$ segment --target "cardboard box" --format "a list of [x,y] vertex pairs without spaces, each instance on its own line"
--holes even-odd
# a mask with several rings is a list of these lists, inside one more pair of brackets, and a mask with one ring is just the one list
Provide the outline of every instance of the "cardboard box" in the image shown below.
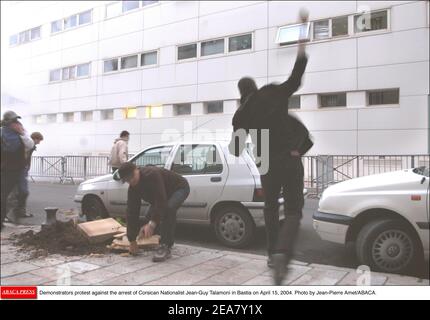
[[112,218],[106,218],[108,219],[97,220],[78,224],[77,226],[80,231],[87,237],[90,243],[101,243],[113,238],[117,234],[124,233],[124,227],[118,222]]

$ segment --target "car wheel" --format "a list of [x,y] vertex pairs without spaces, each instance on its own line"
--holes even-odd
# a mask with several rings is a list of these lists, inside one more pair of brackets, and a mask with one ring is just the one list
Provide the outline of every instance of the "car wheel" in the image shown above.
[[412,230],[401,221],[397,220],[390,220],[379,220],[371,222],[364,226],[358,235],[356,245],[356,249],[357,257],[361,264],[368,265],[372,270],[393,273],[403,273],[409,271],[416,262],[419,256],[419,245],[415,235]]
[[88,221],[92,221],[109,217],[109,216],[103,204],[99,198],[95,197],[89,197],[85,199],[84,200],[82,206],[82,211],[85,216],[86,216],[87,220]]
[[253,220],[247,211],[242,208],[234,206],[229,206],[221,209],[217,212],[213,224],[215,234],[218,240],[223,244],[229,247],[236,248],[241,248],[249,245],[255,232],[255,225]]

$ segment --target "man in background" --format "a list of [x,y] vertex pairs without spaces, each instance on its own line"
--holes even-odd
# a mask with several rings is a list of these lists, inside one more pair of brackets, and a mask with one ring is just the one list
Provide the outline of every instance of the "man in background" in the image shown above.
[[128,158],[128,145],[130,133],[127,131],[122,131],[119,138],[114,141],[114,144],[111,150],[110,160],[110,164],[112,168],[112,172],[115,172],[122,164],[127,162]]
[[17,187],[19,183],[21,175],[26,166],[25,146],[21,137],[25,135],[25,130],[21,123],[17,120],[22,118],[12,111],[8,111],[3,114],[1,133],[1,222],[0,220],[1,229],[3,229],[3,223],[7,214],[7,200],[9,195],[15,187]]

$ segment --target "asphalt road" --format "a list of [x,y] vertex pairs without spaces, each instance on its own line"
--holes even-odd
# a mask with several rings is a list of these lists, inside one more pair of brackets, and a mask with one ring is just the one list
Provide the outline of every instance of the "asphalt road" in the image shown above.
[[[342,267],[356,268],[358,265],[353,248],[347,248],[343,246],[321,240],[313,228],[312,223],[312,216],[318,205],[318,201],[314,199],[306,199],[305,204],[299,237],[296,247],[294,258],[300,261],[324,264]],[[30,196],[28,202],[28,210],[35,216],[32,218],[21,219],[21,223],[28,224],[42,224],[45,218],[44,207],[54,206],[66,210],[80,210],[80,206],[72,201],[78,185],[52,183],[38,182],[36,183],[30,183]],[[177,243],[199,246],[215,249],[224,250],[227,249],[218,243],[212,231],[209,227],[189,225],[178,225],[177,230]],[[237,251],[265,255],[265,233],[264,228],[258,228],[256,237],[251,246],[246,249],[234,250]]]
[[[319,237],[313,229],[312,224],[312,215],[317,207],[317,200],[307,199],[305,203],[304,216],[302,221],[300,234],[297,243],[296,254],[295,258],[301,261],[351,267],[355,267],[357,264],[353,254],[342,246],[323,241]],[[31,218],[21,219],[20,223],[27,224],[40,224],[44,222],[45,217],[44,208],[52,206],[60,208],[64,210],[80,210],[80,206],[72,201],[78,185],[40,182],[35,183],[30,183],[30,195],[28,201],[28,211],[32,213],[35,217]],[[177,242],[185,244],[201,246],[214,249],[227,249],[218,243],[210,227],[189,225],[178,225],[177,230]],[[258,228],[256,237],[251,246],[246,249],[236,250],[238,251],[265,255],[265,233],[264,228]]]

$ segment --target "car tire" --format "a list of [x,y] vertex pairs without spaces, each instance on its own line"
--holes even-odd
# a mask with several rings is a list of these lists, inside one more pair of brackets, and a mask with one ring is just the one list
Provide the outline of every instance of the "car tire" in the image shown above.
[[251,242],[255,233],[255,224],[251,216],[245,209],[238,206],[226,206],[216,212],[213,222],[213,226],[216,237],[223,245],[233,248],[242,248],[248,246]]
[[356,243],[356,252],[358,260],[361,264],[369,266],[371,270],[392,273],[404,273],[410,271],[412,267],[416,264],[419,258],[420,247],[419,242],[413,230],[400,220],[386,219],[369,222],[363,227],[358,235]]
[[102,202],[99,198],[93,196],[85,199],[84,200],[82,204],[82,212],[86,217],[87,221],[92,221],[102,219],[110,217],[109,216]]

